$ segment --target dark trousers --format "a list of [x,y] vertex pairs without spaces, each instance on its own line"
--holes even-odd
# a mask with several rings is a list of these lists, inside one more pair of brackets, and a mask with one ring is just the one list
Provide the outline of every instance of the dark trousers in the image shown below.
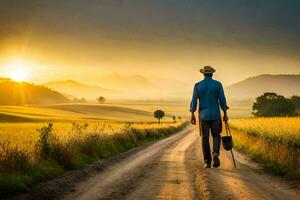
[[220,151],[221,137],[220,135],[222,131],[222,121],[220,120],[201,120],[202,136],[202,148],[203,152],[204,160],[206,163],[210,163],[212,159],[211,156],[210,144],[209,139],[209,135],[211,131],[213,138],[213,153],[217,153],[219,156]]

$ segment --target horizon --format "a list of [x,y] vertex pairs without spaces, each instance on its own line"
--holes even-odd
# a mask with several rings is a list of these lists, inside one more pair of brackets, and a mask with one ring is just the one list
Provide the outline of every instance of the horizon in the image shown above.
[[[17,80],[7,77],[0,77],[0,84],[2,79],[12,81],[16,83],[27,83],[42,86],[55,91],[64,96],[72,102],[78,103],[80,99],[89,102],[95,102],[99,95],[103,96],[108,99],[109,104],[115,102],[140,101],[179,102],[183,102],[188,103],[192,92],[190,85],[187,85],[180,83],[173,79],[163,79],[151,78],[139,75],[126,76],[119,73],[113,73],[112,75],[115,80],[111,82],[111,77],[107,76],[107,82],[103,81],[104,85],[95,85],[86,83],[72,79],[46,82],[42,84],[32,82],[24,80]],[[289,98],[293,96],[299,96],[300,94],[298,89],[300,86],[300,74],[261,74],[261,75],[249,77],[228,86],[224,86],[225,94],[229,102],[233,103],[234,106],[242,105],[247,102],[248,106],[255,100],[255,98],[267,92],[272,92]],[[159,85],[163,85],[162,89],[158,89]],[[20,90],[19,86],[17,86],[16,90]],[[31,94],[30,90],[24,89],[26,90]],[[287,85],[291,86],[287,89]],[[162,82],[157,84],[157,81]],[[261,86],[258,89],[257,85]],[[126,87],[123,86],[125,82]],[[144,91],[146,87],[147,92]]]
[[[24,79],[20,80],[17,79],[19,78],[15,78],[12,76],[6,74],[8,73],[0,73],[0,79],[10,79],[11,81],[20,82],[24,82],[31,83],[39,85],[43,85],[48,83],[57,82],[66,82],[71,81],[79,83],[85,85],[97,87],[101,87],[101,84],[94,84],[89,82],[87,83],[84,82],[79,79],[65,79],[59,78],[47,81],[38,82],[36,81],[32,81],[24,77]],[[228,85],[222,85],[225,87],[229,87],[238,83],[241,82],[245,81],[245,80],[261,76],[269,76],[267,75],[276,76],[300,76],[300,73],[293,74],[289,73],[284,74],[284,73],[273,74],[271,73],[266,73],[264,74],[259,74],[251,76],[245,78],[232,83]],[[145,76],[141,74],[132,74],[128,75],[116,72],[110,72],[112,73],[102,74],[102,78],[103,77],[114,75],[118,75],[127,77],[131,77],[140,76],[147,79],[150,78],[156,78],[167,79],[169,78],[155,77],[149,76]],[[200,76],[198,80],[199,81],[203,80],[204,78],[202,74],[200,74]],[[178,81],[178,80],[174,78],[175,79],[170,78],[169,80],[171,80]],[[214,77],[216,76],[213,76],[213,79],[217,80],[219,80]],[[193,83],[193,84],[197,82],[198,81],[194,82]],[[108,89],[110,88],[105,88]]]

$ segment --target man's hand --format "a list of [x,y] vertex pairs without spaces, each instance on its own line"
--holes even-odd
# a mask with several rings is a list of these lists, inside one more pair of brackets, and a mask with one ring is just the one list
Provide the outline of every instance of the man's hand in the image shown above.
[[194,125],[196,125],[196,117],[194,113],[192,113],[191,118],[191,123]]
[[194,113],[191,113],[191,123],[194,125],[196,125],[196,118]]
[[226,113],[223,117],[223,121],[226,123],[227,123],[229,119]]

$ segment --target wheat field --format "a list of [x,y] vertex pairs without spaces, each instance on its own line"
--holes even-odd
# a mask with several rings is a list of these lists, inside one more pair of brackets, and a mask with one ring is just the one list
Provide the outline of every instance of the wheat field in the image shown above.
[[[174,127],[178,127],[182,122],[170,123],[162,123],[160,124],[147,122],[141,123],[116,122],[112,121],[90,121],[83,121],[74,123],[70,122],[58,122],[53,124],[53,129],[52,133],[55,137],[59,143],[64,144],[69,142],[73,140],[82,140],[90,135],[96,135],[94,134],[104,135],[112,135],[118,133],[126,132],[128,128],[142,130],[147,129],[158,129]],[[35,161],[37,159],[36,146],[40,138],[40,134],[37,130],[42,127],[47,125],[47,123],[38,122],[40,123],[0,123],[0,156],[3,157],[7,155],[11,150],[16,150],[25,153],[29,157],[31,161]]]
[[183,121],[179,121],[175,123],[167,122],[159,124],[151,122],[121,122],[105,120],[89,120],[81,121],[77,120],[76,122],[61,122],[47,123],[43,122],[27,123],[0,123],[0,197],[25,191],[30,187],[41,182],[61,175],[65,170],[81,168],[102,158],[105,158],[120,153],[144,143],[156,140],[167,136],[174,133],[183,128],[187,124]]
[[249,155],[256,160],[261,162],[268,171],[283,175],[287,175],[294,178],[300,178],[300,156],[300,117],[295,117],[291,118],[287,117],[281,117],[277,118],[260,118],[238,119],[234,119],[229,122],[233,130],[233,135],[236,147]]

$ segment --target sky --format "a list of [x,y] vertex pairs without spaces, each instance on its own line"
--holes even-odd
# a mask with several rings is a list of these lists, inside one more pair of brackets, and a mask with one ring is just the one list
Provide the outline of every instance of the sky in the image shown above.
[[275,1],[271,0],[135,0],[74,0],[70,1],[52,0],[0,0],[0,75],[9,76],[39,83],[56,80],[72,79],[95,84],[103,75],[115,72],[127,75],[138,74],[145,76],[169,78],[182,81],[189,84],[201,78],[199,71],[201,66],[210,65],[216,68],[216,78],[228,85],[252,76],[263,74],[300,74],[300,1],[296,0]]

